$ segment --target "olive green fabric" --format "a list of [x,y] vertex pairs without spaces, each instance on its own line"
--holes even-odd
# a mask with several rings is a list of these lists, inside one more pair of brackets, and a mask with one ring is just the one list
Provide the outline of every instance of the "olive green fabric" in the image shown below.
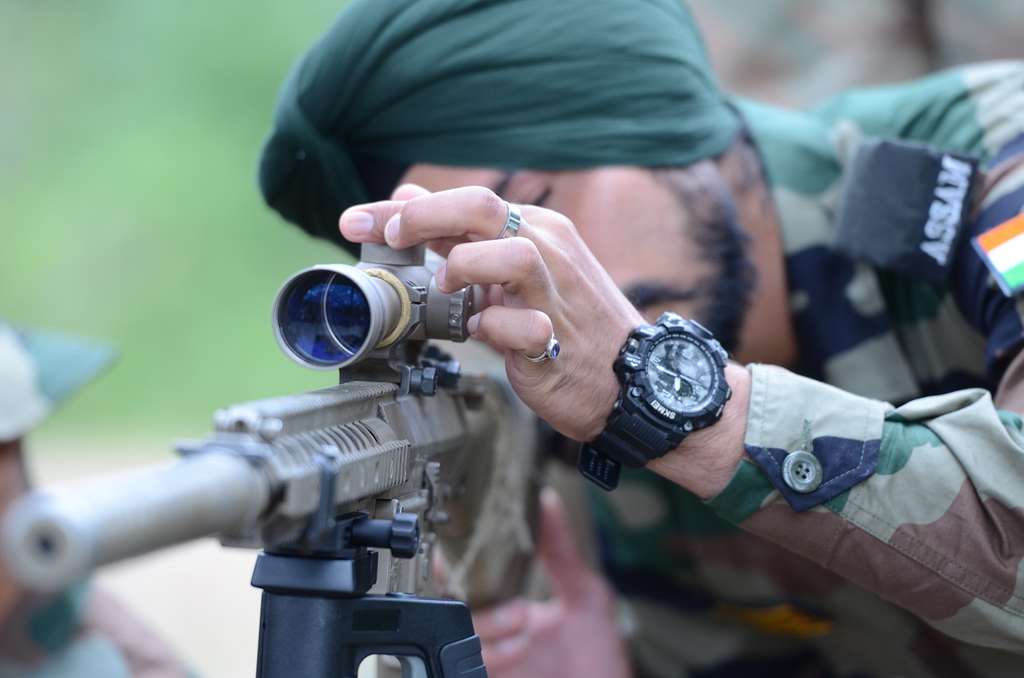
[[297,63],[279,95],[274,126],[261,158],[259,182],[266,201],[286,218],[318,236],[340,242],[336,222],[341,211],[370,197],[353,159],[367,156],[400,166],[419,162],[474,167],[562,169],[616,165],[686,165],[726,150],[740,124],[718,89],[708,65],[702,40],[688,10],[677,0],[353,0],[322,39]]

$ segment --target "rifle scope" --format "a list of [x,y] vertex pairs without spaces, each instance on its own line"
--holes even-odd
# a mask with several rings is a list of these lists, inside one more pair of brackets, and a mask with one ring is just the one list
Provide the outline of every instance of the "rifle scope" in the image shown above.
[[364,246],[362,261],[356,266],[340,264],[320,265],[297,272],[284,283],[273,304],[273,323],[276,340],[286,355],[306,367],[323,370],[343,368],[364,359],[376,349],[384,349],[406,339],[442,339],[463,341],[467,338],[466,322],[474,310],[475,289],[471,287],[448,295],[436,287],[431,269],[426,266],[422,247],[399,252],[380,246]]

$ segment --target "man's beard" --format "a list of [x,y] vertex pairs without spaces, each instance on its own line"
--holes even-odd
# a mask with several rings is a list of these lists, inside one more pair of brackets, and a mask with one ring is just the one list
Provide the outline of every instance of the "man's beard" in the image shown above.
[[740,333],[756,282],[756,271],[749,253],[750,238],[740,225],[736,206],[731,196],[726,195],[720,202],[719,218],[710,223],[704,224],[698,233],[697,242],[704,259],[713,266],[714,273],[700,282],[697,291],[698,306],[697,320],[707,327],[731,354],[738,346]]

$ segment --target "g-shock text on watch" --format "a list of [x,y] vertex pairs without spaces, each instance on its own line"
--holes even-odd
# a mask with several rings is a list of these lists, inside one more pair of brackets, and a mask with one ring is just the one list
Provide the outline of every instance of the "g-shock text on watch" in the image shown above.
[[697,322],[666,312],[655,324],[636,327],[621,349],[613,367],[622,388],[604,430],[595,440],[581,446],[577,465],[582,475],[607,491],[617,486],[622,465],[640,467],[676,448],[689,433],[712,425],[718,421],[731,392],[724,373],[727,353],[709,331]]

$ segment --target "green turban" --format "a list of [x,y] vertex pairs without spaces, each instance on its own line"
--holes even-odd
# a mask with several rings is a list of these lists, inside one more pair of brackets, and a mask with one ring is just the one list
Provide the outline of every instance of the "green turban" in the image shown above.
[[738,131],[739,119],[716,86],[698,29],[681,0],[352,0],[327,33],[297,63],[279,94],[273,130],[263,150],[258,181],[268,204],[310,233],[341,243],[336,220],[347,206],[384,197],[413,162],[474,167],[556,170],[614,165],[681,166],[722,153]]

